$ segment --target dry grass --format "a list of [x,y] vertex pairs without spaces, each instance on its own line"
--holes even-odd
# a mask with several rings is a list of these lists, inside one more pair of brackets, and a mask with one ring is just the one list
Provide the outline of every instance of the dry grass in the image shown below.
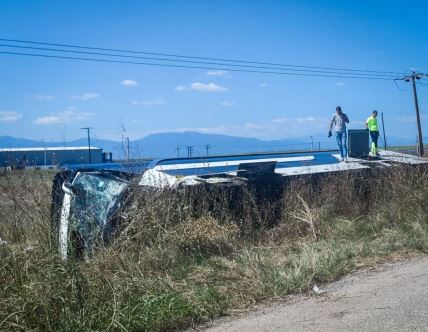
[[229,223],[230,224],[220,225],[213,217],[201,217],[201,218],[178,224],[176,226],[172,227],[167,236],[167,242],[172,246],[176,246],[180,251],[187,252],[193,251],[202,255],[222,255],[233,252],[233,244],[239,231],[238,227],[236,225]]
[[162,331],[182,328],[252,306],[258,302],[309,289],[314,283],[331,281],[357,268],[389,257],[412,252],[428,253],[428,171],[424,168],[398,168],[370,173],[346,173],[318,178],[297,179],[287,184],[279,200],[260,201],[260,195],[249,188],[228,188],[207,191],[204,187],[174,193],[163,191],[148,194],[135,187],[129,199],[129,217],[114,242],[108,248],[100,248],[90,262],[72,261],[61,263],[49,239],[49,180],[38,173],[1,178],[0,238],[8,244],[0,244],[0,330],[69,331]]

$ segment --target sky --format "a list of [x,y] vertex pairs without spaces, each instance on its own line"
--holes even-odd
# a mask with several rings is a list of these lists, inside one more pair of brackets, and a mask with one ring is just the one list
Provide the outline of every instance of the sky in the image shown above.
[[[132,141],[153,133],[191,131],[260,138],[268,140],[301,137],[326,133],[335,107],[340,104],[351,120],[350,128],[361,128],[373,109],[384,113],[387,135],[408,138],[416,137],[415,110],[411,85],[403,81],[381,80],[312,77],[181,68],[166,68],[129,64],[91,62],[0,54],[0,134],[47,141],[70,140],[85,136],[80,128],[90,126],[94,137],[117,140],[126,134]],[[303,0],[295,1],[160,1],[108,1],[64,1],[0,0],[0,38],[185,55],[311,66],[402,72],[419,71],[428,73],[428,20],[423,19],[428,7],[427,1],[384,1],[380,0],[330,1]],[[428,133],[428,86],[417,84],[424,136]],[[0,52],[13,50],[0,45]]]

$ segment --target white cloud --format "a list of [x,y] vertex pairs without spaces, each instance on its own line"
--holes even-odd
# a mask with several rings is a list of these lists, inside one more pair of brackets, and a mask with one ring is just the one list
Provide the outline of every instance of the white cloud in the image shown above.
[[221,92],[226,91],[229,89],[228,88],[218,85],[214,83],[210,83],[206,84],[197,82],[193,83],[190,86],[192,90],[204,92]]
[[21,113],[10,111],[0,111],[0,122],[14,122],[20,120],[23,116]]
[[365,124],[365,122],[360,120],[351,120],[350,123],[350,127],[351,125],[355,127],[355,126],[364,128]]
[[47,116],[45,117],[40,117],[33,121],[33,124],[40,125],[58,124],[61,123],[61,118],[58,116]]
[[259,129],[263,129],[264,128],[264,124],[260,123],[256,123],[248,122],[244,125],[245,128],[257,130]]
[[55,99],[55,97],[50,95],[37,94],[33,97],[36,99],[44,101],[51,101]]
[[93,116],[93,113],[83,112],[79,111],[76,107],[70,107],[63,111],[43,117],[40,117],[34,120],[32,124],[39,125],[64,124],[71,122],[87,120]]
[[236,105],[236,103],[232,101],[224,101],[219,104],[223,107],[232,107]]
[[[409,116],[401,116],[394,118],[395,121],[400,122],[406,122],[410,123],[412,122],[416,122],[416,117],[415,115],[411,115]],[[427,116],[420,116],[420,119],[424,119],[428,118]]]
[[101,96],[97,93],[91,92],[87,93],[85,93],[81,95],[76,95],[68,97],[72,100],[87,100],[94,99],[99,97]]
[[335,85],[338,86],[345,86],[345,83],[343,82],[336,82]]
[[272,123],[285,123],[290,121],[290,119],[286,118],[279,118],[271,120]]
[[228,88],[218,85],[214,83],[210,83],[206,84],[197,82],[193,83],[190,86],[192,90],[206,92],[221,92],[226,91],[229,89]]
[[226,70],[211,70],[206,72],[206,75],[210,76],[225,77],[230,77],[230,75],[228,71]]
[[180,85],[180,86],[175,87],[176,92],[177,91],[187,91],[192,90],[200,92],[221,92],[228,91],[228,88],[226,87],[221,86],[214,83],[206,83],[208,84],[198,82],[194,82],[187,86]]
[[261,83],[260,82],[259,87],[264,88],[265,88],[269,85],[266,83]]
[[120,84],[127,87],[134,87],[140,84],[136,81],[131,79],[126,79],[122,81],[121,80]]
[[175,87],[175,90],[178,91],[186,91],[190,90],[190,88],[182,85]]
[[301,124],[309,123],[317,121],[317,118],[308,116],[309,117],[300,117],[296,118],[296,121]]
[[133,100],[132,105],[137,106],[142,106],[150,108],[164,104],[166,102],[162,99],[156,99],[154,100],[138,101],[134,101]]

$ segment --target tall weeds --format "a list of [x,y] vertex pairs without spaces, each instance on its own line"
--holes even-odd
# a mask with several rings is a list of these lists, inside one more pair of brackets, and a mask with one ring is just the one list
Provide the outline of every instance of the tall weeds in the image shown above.
[[14,173],[0,178],[0,330],[69,331],[107,330],[146,331],[179,329],[245,308],[263,300],[282,297],[287,294],[307,290],[313,283],[330,281],[356,268],[394,255],[428,251],[428,170],[422,167],[395,167],[395,168],[295,179],[284,185],[282,194],[273,199],[256,192],[249,186],[216,188],[202,186],[176,191],[147,192],[137,187],[132,189],[128,201],[127,217],[110,245],[97,250],[91,260],[60,262],[50,235],[50,182],[53,175],[36,172]]

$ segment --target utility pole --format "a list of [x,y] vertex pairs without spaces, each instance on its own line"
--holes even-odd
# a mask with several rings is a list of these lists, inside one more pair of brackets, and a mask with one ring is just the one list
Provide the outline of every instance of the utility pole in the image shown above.
[[46,168],[47,164],[47,148],[43,138],[42,139],[42,143],[44,147],[44,165]]
[[129,137],[126,137],[127,145],[127,160],[130,161],[130,142]]
[[206,151],[206,155],[209,156],[209,151],[211,148],[211,147],[208,143],[206,146],[205,144]]
[[384,119],[383,112],[381,112],[382,126],[383,130],[384,142],[384,148],[386,151],[387,147],[386,136],[384,123]]
[[122,134],[122,148],[125,155],[127,161],[130,161],[130,141],[128,136],[127,135],[125,139],[126,141],[126,146],[125,148],[124,139],[125,134]]
[[318,151],[321,151],[321,143],[322,142],[318,141]]
[[401,79],[407,82],[412,82],[412,85],[414,98],[416,114],[416,117],[418,133],[417,147],[418,155],[422,157],[424,156],[424,150],[421,125],[419,109],[417,92],[416,87],[416,80],[420,80],[423,77],[428,75],[422,73],[412,72],[412,74],[405,77]]
[[419,154],[420,156],[424,156],[424,150],[422,134],[421,126],[419,109],[416,85],[415,79],[420,79],[420,76],[417,76],[414,72],[411,77],[412,81],[413,91],[415,104],[416,114],[416,118],[418,130],[418,136]]
[[90,135],[90,130],[94,128],[88,127],[84,127],[79,129],[84,130],[88,131],[87,132],[88,146],[88,156],[89,164],[93,163],[92,162],[91,157],[91,152]]
[[313,136],[310,136],[311,142],[311,151],[315,150],[314,149],[314,143]]
[[187,147],[188,155],[189,158],[192,157],[193,149],[193,147],[191,146],[189,146]]
[[175,149],[176,153],[176,157],[179,158],[180,146],[177,144]]

